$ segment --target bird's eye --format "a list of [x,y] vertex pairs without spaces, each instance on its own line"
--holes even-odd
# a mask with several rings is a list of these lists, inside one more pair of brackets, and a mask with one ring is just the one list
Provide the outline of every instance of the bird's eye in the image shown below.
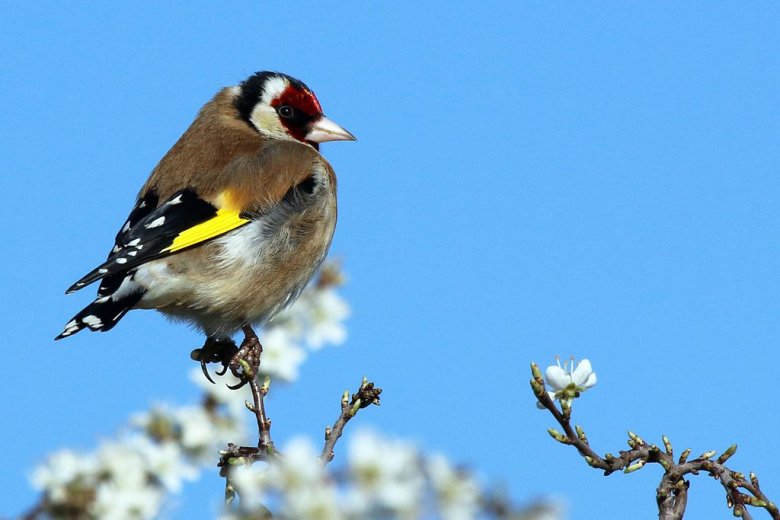
[[294,116],[294,110],[291,106],[287,105],[282,105],[278,107],[277,112],[281,118],[289,119]]

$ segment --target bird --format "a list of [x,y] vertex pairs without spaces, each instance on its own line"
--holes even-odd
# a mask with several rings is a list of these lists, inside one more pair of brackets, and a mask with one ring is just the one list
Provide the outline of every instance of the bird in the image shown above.
[[337,217],[336,177],[333,169],[319,152],[320,142],[356,140],[355,136],[325,116],[314,92],[305,83],[282,72],[260,71],[235,86],[223,88],[202,107],[191,125],[158,163],[139,192],[132,210],[117,234],[107,259],[72,285],[66,295],[99,281],[97,298],[67,322],[56,341],[84,330],[110,331],[131,309],[154,309],[175,320],[187,322],[204,332],[207,346],[232,341],[230,336],[243,329],[246,340],[254,333],[253,326],[261,326],[296,299],[325,259],[334,233]]

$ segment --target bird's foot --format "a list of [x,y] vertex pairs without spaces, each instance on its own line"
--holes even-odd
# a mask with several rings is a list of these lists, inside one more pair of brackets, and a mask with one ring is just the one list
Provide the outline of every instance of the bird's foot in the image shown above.
[[229,361],[228,365],[233,375],[240,380],[238,384],[232,386],[228,385],[229,389],[238,389],[244,386],[255,378],[259,370],[260,362],[260,357],[262,353],[262,346],[255,332],[250,326],[246,325],[242,329],[245,335],[240,347],[233,355]]
[[201,348],[194,349],[190,355],[191,359],[200,362],[203,373],[212,384],[214,381],[209,374],[206,363],[220,363],[223,369],[216,371],[217,375],[221,376],[225,374],[233,359],[239,350],[234,341],[230,338],[224,339],[213,338],[209,337]]

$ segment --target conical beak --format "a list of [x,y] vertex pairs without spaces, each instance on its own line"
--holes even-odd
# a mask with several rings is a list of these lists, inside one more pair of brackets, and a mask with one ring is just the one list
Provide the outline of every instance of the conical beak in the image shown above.
[[323,116],[311,126],[309,132],[305,135],[305,140],[314,143],[321,143],[331,141],[355,141],[356,137],[352,134],[331,120]]

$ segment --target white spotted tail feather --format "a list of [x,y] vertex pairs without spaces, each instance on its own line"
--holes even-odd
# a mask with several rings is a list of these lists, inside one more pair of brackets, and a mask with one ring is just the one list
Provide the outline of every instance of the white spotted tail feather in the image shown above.
[[75,316],[66,324],[62,333],[54,339],[58,340],[76,333],[85,328],[89,328],[93,331],[106,331],[111,329],[143,296],[145,289],[133,280],[135,272],[134,270],[122,278],[119,289],[115,293],[104,296],[100,296]]

